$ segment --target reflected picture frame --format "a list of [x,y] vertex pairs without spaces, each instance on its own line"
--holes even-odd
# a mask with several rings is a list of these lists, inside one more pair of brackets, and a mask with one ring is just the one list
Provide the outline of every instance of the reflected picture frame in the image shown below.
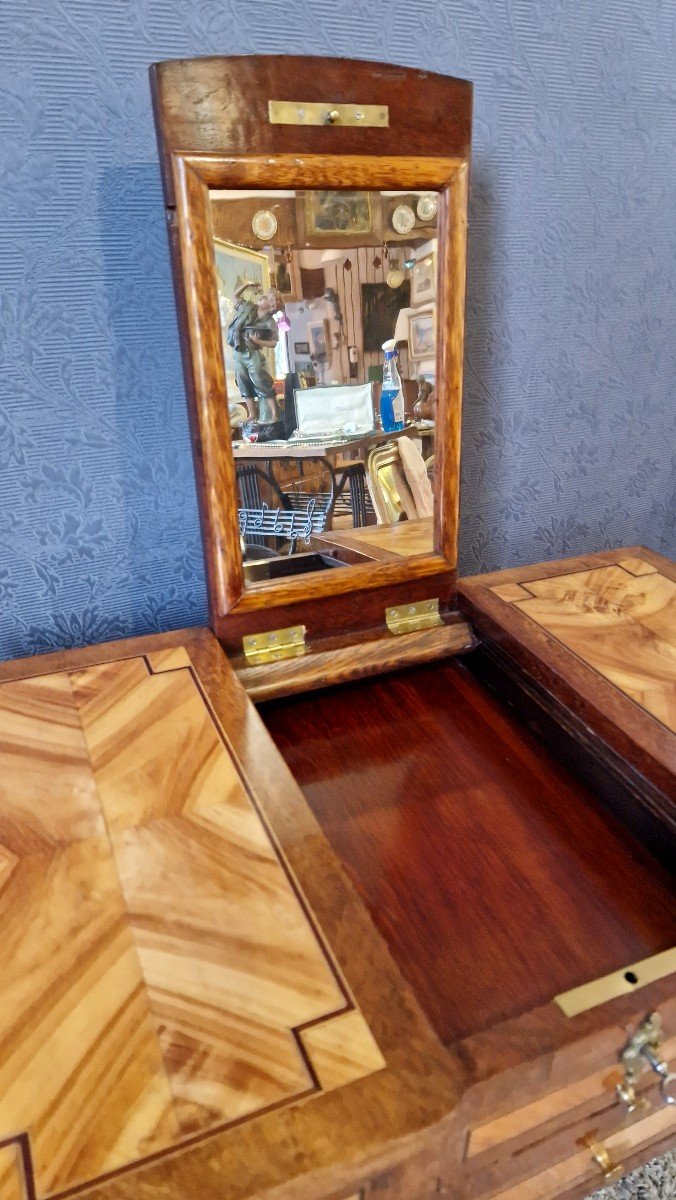
[[[233,351],[227,342],[225,335],[235,310],[234,293],[236,289],[247,277],[254,283],[258,283],[265,291],[270,287],[271,281],[269,257],[264,253],[215,237],[213,242],[215,270],[218,294],[222,346],[226,378],[226,388],[228,396],[236,402],[238,398]],[[274,368],[274,354],[270,351],[264,351],[269,367]]]
[[437,267],[435,251],[432,251],[421,259],[416,261],[410,272],[411,284],[411,303],[414,307],[436,299],[436,275]]
[[371,196],[367,191],[354,191],[322,190],[305,191],[304,198],[305,228],[308,235],[324,237],[331,235],[350,237],[372,233],[373,215]]
[[414,360],[428,360],[434,355],[436,347],[436,308],[432,308],[418,314],[412,314],[409,318],[409,357]]
[[296,221],[299,247],[308,248],[335,248],[337,243],[346,249],[367,245],[382,245],[382,204],[373,204],[371,192],[379,189],[359,190],[324,190],[316,188],[300,188],[296,197]]
[[419,360],[415,360],[415,377],[417,380],[422,377],[434,387],[436,379],[436,363],[434,357],[424,358]]
[[324,319],[308,324],[307,327],[311,356],[327,364],[331,364],[332,356],[332,340],[329,319]]
[[290,261],[287,261],[286,257],[275,261],[274,270],[274,278],[275,284],[285,302],[296,302],[302,299],[302,289],[300,269],[297,254],[292,253]]

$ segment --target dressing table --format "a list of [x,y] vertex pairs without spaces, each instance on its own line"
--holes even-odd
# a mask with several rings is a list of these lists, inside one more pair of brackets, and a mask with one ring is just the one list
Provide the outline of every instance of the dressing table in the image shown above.
[[[575,1200],[673,1145],[676,1131],[676,915],[668,858],[673,849],[676,571],[640,546],[458,582],[457,547],[466,224],[472,87],[464,81],[382,64],[271,56],[185,60],[158,64],[151,70],[207,568],[211,630],[185,630],[0,666],[0,868],[6,917],[2,975],[5,1055],[0,1093],[0,1200],[85,1196],[99,1200],[358,1200]],[[400,358],[412,375],[416,345],[436,322],[434,515],[414,553],[359,554],[357,540],[394,541],[398,525],[329,530],[344,559],[301,573],[296,564],[318,548],[260,540],[243,554],[227,403],[230,369],[221,316],[236,276],[219,276],[213,234],[225,241],[230,220],[232,253],[268,287],[273,270],[323,272],[341,301],[337,360],[367,377],[369,352],[347,321],[347,289],[359,271],[383,270],[383,245],[404,247],[414,267],[436,261],[435,308],[421,305]],[[277,562],[279,575],[256,582],[245,571],[247,552]],[[284,305],[314,327],[309,296]]]

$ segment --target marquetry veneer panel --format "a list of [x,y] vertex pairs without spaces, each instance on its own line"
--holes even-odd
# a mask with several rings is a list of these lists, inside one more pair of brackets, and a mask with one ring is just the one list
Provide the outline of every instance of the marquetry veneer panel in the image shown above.
[[269,1108],[315,1092],[336,1088],[381,1069],[385,1063],[361,1013],[356,1008],[255,802],[238,771],[184,652],[180,649],[0,685],[0,910],[4,935],[0,947],[0,1144],[0,1168],[0,1200],[21,1200],[24,1194],[21,1147],[29,1149],[37,1200],[114,1172]]
[[0,1146],[0,1200],[28,1200],[25,1185],[21,1148],[18,1142]]
[[615,564],[538,579],[495,585],[490,591],[543,627],[590,666],[672,731],[676,733],[676,582],[663,574],[651,563],[632,557]]

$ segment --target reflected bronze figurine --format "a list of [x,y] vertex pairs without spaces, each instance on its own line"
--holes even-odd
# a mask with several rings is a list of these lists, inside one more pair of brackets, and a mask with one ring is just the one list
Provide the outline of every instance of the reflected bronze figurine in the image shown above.
[[421,375],[418,381],[418,395],[413,410],[413,415],[416,420],[434,420],[434,401],[432,397],[434,390],[433,385]]

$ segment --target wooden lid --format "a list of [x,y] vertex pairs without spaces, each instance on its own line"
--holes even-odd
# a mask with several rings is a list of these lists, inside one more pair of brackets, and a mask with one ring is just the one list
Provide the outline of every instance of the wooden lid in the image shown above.
[[455,1088],[444,1053],[424,1021],[211,633],[186,631],[11,664],[0,669],[0,890],[3,906],[0,983],[3,1058],[0,1074],[0,1188],[7,1199],[55,1197],[83,1188],[101,1200],[154,1194],[172,1200],[199,1197],[316,1196],[318,1173],[325,1186],[361,1188],[384,1146],[401,1138],[427,1149],[430,1195],[433,1188],[437,1134],[428,1132],[454,1107]]
[[[417,69],[376,62],[312,56],[258,55],[169,60],[150,67],[157,124],[161,130],[167,203],[173,204],[171,173],[166,159],[172,152],[198,154],[236,155],[272,153],[335,154],[355,153],[380,156],[425,155],[468,158],[471,139],[472,86],[471,82]],[[389,107],[388,128],[306,127],[269,124],[268,100],[340,103],[379,103]]]

